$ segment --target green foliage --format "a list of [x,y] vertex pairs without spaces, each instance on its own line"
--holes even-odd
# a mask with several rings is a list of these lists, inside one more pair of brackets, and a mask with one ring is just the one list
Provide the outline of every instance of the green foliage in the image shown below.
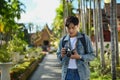
[[22,52],[20,53],[24,52],[24,50],[27,45],[27,43],[19,38],[17,37],[15,36],[17,35],[14,35],[13,40],[9,41],[8,44],[7,48],[9,52]]
[[95,59],[95,60],[91,62],[90,63],[90,69],[92,73],[91,74],[91,78],[93,79],[94,78],[98,78],[100,75],[100,60],[96,58]]
[[8,62],[12,61],[12,57],[11,59],[13,52],[19,52],[21,54],[27,54],[25,52],[25,48],[27,45],[27,43],[19,38],[18,39],[15,35],[12,40],[8,42],[8,44],[3,45],[0,49],[0,62]]
[[[95,60],[90,63],[90,68],[91,72],[90,77],[91,80],[111,80],[111,68],[112,67],[108,66],[103,70],[101,66],[100,65],[100,60],[101,59],[97,58]],[[119,72],[120,74],[120,69],[118,66],[117,68],[117,80],[120,80],[120,79]]]
[[[35,59],[37,58],[32,58],[28,60],[27,60],[24,62],[17,64],[13,67],[12,68],[10,72],[11,76],[12,79],[19,80],[18,78],[19,78],[21,74],[25,73],[25,72],[32,64],[34,62],[37,60],[41,60],[44,56],[44,54],[42,54],[38,57],[40,58]],[[32,73],[27,73],[30,74]]]
[[18,0],[9,0],[11,1],[5,0],[1,0],[0,3],[1,6],[0,7],[1,11],[0,9],[0,15],[4,18],[2,19],[14,20],[14,18],[20,19],[20,16],[21,12],[24,12],[23,6],[25,6]]
[[8,52],[6,48],[6,45],[5,45],[1,47],[0,50],[0,61],[1,63],[6,62],[11,62],[11,53]]
[[53,30],[55,35],[59,37],[61,36],[60,32],[61,34],[63,29],[64,24],[63,23],[63,5],[61,3],[58,8],[56,10],[56,17],[54,19],[53,26],[54,26]]
[[6,51],[8,50],[2,49],[0,51],[0,62],[2,63],[7,62],[11,62],[11,54]]
[[5,41],[8,42],[11,38],[12,34],[16,34],[18,32],[19,28],[18,24],[16,23],[16,19],[20,19],[22,11],[23,13],[24,11],[23,7],[24,8],[23,6],[25,5],[23,4],[18,0],[1,0],[0,3],[0,10],[1,8],[0,13],[0,18],[4,26],[4,31],[3,29]]
[[[56,38],[60,38],[62,36],[61,32],[62,33],[64,29],[64,21],[63,23],[64,20],[63,19],[65,14],[63,12],[63,4],[61,2],[59,6],[56,10],[56,15],[54,19],[53,25],[54,27],[53,26],[53,31],[55,35]],[[72,13],[73,5],[70,3],[69,2],[67,6],[65,6],[65,8],[68,7],[68,16],[69,14],[70,12],[70,15],[74,15],[74,13]]]
[[20,74],[24,73],[26,69],[31,65],[29,64],[33,62],[28,61],[30,62],[24,62],[20,64],[15,65],[11,70],[11,77],[17,80],[19,79],[17,79],[20,75]]
[[111,45],[107,44],[104,46],[108,49],[110,46]]
[[39,53],[43,50],[40,48],[36,48],[34,49],[35,51],[33,52],[38,53]]

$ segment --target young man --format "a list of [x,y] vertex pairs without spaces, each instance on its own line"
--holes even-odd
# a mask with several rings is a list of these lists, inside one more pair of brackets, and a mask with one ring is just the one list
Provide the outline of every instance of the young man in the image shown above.
[[[79,22],[78,18],[74,16],[71,16],[66,19],[66,23],[65,23],[68,34],[61,39],[59,45],[57,52],[57,56],[60,61],[62,65],[62,80],[89,80],[90,72],[88,62],[94,59],[95,56],[94,53],[91,42],[87,35],[80,33],[78,29],[80,28],[78,26]],[[80,38],[84,38],[85,40],[84,42],[86,43],[85,48],[86,48],[85,50],[83,44],[80,39]]]

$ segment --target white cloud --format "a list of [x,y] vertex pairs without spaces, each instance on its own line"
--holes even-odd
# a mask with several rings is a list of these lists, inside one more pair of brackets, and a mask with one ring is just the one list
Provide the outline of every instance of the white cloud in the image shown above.
[[55,16],[56,15],[55,10],[59,5],[59,0],[30,0],[32,1],[28,1],[24,2],[27,8],[26,13],[21,15],[23,16],[22,17],[20,21],[18,22],[25,22],[26,23],[31,22],[36,23],[41,25],[46,23],[51,24],[52,21]]

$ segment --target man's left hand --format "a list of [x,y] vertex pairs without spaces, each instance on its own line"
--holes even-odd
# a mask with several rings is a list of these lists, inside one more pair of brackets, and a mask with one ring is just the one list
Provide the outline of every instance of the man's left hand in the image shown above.
[[80,59],[80,55],[78,54],[76,50],[72,51],[74,52],[73,56],[72,54],[70,58],[73,59]]

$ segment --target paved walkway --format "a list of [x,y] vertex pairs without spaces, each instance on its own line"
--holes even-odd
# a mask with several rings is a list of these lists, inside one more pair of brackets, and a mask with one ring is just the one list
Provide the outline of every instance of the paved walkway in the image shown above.
[[29,80],[62,80],[60,79],[61,75],[61,68],[58,63],[57,60],[57,58],[55,54],[47,54],[45,58],[43,59],[42,63],[40,63],[38,67],[33,74]]

